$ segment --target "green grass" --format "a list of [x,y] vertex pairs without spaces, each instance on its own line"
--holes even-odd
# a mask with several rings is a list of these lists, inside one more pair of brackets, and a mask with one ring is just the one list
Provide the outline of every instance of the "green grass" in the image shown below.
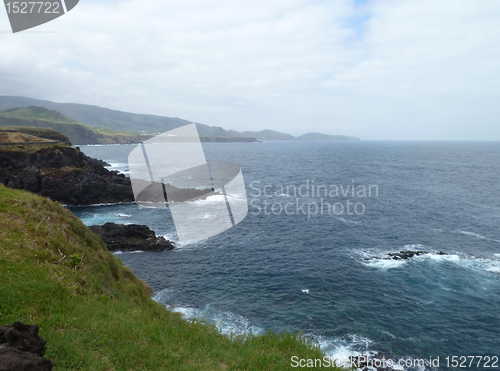
[[17,320],[41,326],[40,334],[49,342],[46,356],[56,362],[55,370],[291,370],[290,361],[294,354],[300,358],[321,358],[325,355],[316,347],[299,335],[269,333],[263,336],[229,337],[220,334],[213,325],[187,321],[150,299],[151,289],[117,258],[108,251],[100,238],[95,235],[65,208],[45,198],[23,191],[9,189],[0,184],[0,324],[9,324]]
[[137,136],[137,134],[122,132],[110,129],[104,128],[93,128],[95,131],[100,133],[104,135],[111,136],[121,136],[132,137]]
[[78,121],[72,119],[67,117],[56,111],[50,110],[43,107],[36,107],[20,107],[3,111],[2,115],[6,117],[29,119],[45,120],[53,122],[64,123],[77,123]]
[[32,107],[20,107],[7,110],[0,112],[0,127],[8,127],[12,129],[14,127],[25,127],[36,128],[50,128],[68,137],[73,144],[104,144],[121,143],[138,142],[144,139],[141,135],[122,132],[106,129],[97,129],[89,127],[77,121],[67,117],[58,112],[41,107],[30,106]]

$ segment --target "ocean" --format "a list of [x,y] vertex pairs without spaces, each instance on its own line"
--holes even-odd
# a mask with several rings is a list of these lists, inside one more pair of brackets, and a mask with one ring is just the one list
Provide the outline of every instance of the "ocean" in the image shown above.
[[[228,160],[240,164],[246,185],[249,213],[243,221],[227,231],[203,241],[161,253],[138,252],[116,252],[117,256],[155,290],[154,299],[188,318],[203,318],[215,323],[223,333],[263,333],[270,330],[302,331],[334,358],[345,359],[352,355],[380,353],[392,359],[426,359],[441,357],[440,369],[447,369],[445,358],[456,356],[500,357],[500,142],[288,142],[270,141],[261,143],[202,143],[207,160]],[[87,226],[106,222],[146,224],[158,234],[175,241],[177,237],[169,210],[144,208],[130,203],[70,208]],[[80,146],[87,155],[107,161],[113,169],[128,174],[127,156],[136,145]],[[389,254],[407,250],[421,251],[425,254],[402,260],[387,259]]]

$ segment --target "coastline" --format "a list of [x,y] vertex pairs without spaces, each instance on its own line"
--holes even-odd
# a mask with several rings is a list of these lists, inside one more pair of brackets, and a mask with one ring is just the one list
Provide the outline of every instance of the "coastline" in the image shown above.
[[[79,367],[96,370],[106,370],[111,367],[139,369],[145,367],[158,370],[189,369],[219,370],[228,367],[259,369],[263,364],[265,368],[286,368],[292,355],[298,354],[306,358],[325,356],[318,348],[299,335],[269,333],[259,336],[228,337],[220,333],[214,325],[204,324],[196,320],[187,321],[151,299],[151,289],[117,258],[110,253],[99,238],[67,209],[47,199],[25,191],[9,189],[0,184],[0,224],[4,232],[0,249],[0,294],[10,300],[1,304],[0,322],[8,324],[18,320],[28,323],[36,323],[40,328],[40,333],[47,341],[47,355],[58,368],[73,369]],[[19,246],[30,246],[23,249]]]

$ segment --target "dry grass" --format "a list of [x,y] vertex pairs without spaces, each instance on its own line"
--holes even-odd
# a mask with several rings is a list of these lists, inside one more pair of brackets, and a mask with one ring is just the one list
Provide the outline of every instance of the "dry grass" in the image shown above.
[[47,139],[46,139],[31,135],[17,132],[1,132],[0,130],[0,143],[20,143],[33,142],[50,143],[55,141]]

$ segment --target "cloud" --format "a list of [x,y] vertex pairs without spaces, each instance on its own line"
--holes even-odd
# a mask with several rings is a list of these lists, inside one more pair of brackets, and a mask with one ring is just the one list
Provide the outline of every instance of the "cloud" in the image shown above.
[[[253,0],[231,1],[189,0],[182,2],[146,0],[140,1],[82,2],[70,13],[37,29],[57,31],[53,34],[0,34],[0,94],[28,96],[59,101],[87,103],[135,112],[162,114],[238,130],[257,130],[268,128],[299,134],[309,131],[354,135],[367,139],[500,139],[499,110],[496,103],[500,97],[500,25],[497,21],[500,11],[500,3],[493,1],[390,1],[386,0],[358,1]],[[8,25],[6,15],[1,14],[0,23]]]

